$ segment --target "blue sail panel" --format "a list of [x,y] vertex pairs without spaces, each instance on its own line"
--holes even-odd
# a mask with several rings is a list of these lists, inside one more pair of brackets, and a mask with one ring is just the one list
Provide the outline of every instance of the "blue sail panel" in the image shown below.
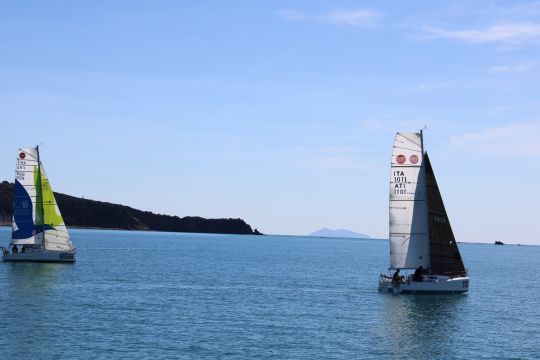
[[33,237],[38,231],[34,223],[33,216],[33,205],[32,200],[26,189],[24,187],[18,180],[15,180],[15,188],[13,200],[13,212],[14,230],[12,233],[12,239],[16,240],[21,239],[25,239]]

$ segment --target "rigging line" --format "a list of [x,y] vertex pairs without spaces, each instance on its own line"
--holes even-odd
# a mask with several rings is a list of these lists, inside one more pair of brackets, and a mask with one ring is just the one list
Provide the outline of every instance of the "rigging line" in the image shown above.
[[54,244],[60,246],[70,244],[72,245],[72,242],[67,240],[65,241],[60,241],[53,239],[47,239],[47,244]]
[[[404,184],[402,183],[409,184],[413,184],[415,185],[421,183],[417,181],[396,181],[390,180],[389,184]],[[402,175],[395,175],[397,176],[391,175],[391,177],[399,177]],[[407,176],[409,175],[404,175]]]
[[55,241],[64,243],[65,242],[71,241],[71,238],[63,236],[54,236],[51,235],[47,236],[48,241]]
[[[403,233],[391,232],[388,234],[393,235],[398,235],[402,236],[413,235],[427,235],[430,233],[426,232],[411,232]],[[412,225],[410,224],[403,224],[406,225]]]
[[[66,230],[53,228],[50,229],[44,230],[48,232],[48,234],[52,234],[56,233],[61,234],[69,234]],[[58,227],[65,227],[65,225],[61,224],[58,225]]]
[[406,139],[410,142],[418,146],[421,146],[421,144],[419,144],[414,141],[401,133],[399,133],[400,136]]
[[[47,231],[54,231],[62,233],[68,233],[67,229],[65,230],[54,228],[50,229],[45,230]],[[58,224],[55,226],[61,227],[65,227],[65,224]]]
[[70,239],[69,234],[66,236],[67,235],[57,234],[47,233],[47,236],[57,238]]
[[[54,235],[54,237],[66,239],[70,239],[70,237],[69,236],[57,235],[58,234]],[[53,234],[49,233],[49,235],[48,233],[49,237],[53,236]]]
[[69,238],[69,233],[65,232],[66,231],[61,231],[50,229],[46,230],[45,229],[47,235],[50,236],[62,237]]
[[66,239],[70,240],[70,238],[68,237],[62,236],[56,235],[58,236],[54,236],[50,234],[47,236],[53,239],[51,240],[60,239]]
[[[427,200],[423,199],[390,199],[390,201],[397,201],[402,202],[406,201],[413,202],[424,202]],[[413,194],[407,194],[410,195],[415,195]]]
[[[419,169],[423,166],[421,165],[408,165],[400,164],[395,162],[391,162],[391,169],[392,171],[396,169],[405,169],[409,168],[414,169]],[[409,176],[411,176],[410,174]]]
[[57,242],[53,240],[54,241],[48,240],[47,240],[46,244],[48,248],[50,245],[60,247],[66,247],[73,246],[73,244],[72,243],[67,241],[65,242]]
[[407,147],[400,146],[394,145],[393,147],[395,148],[407,150],[419,153],[421,153],[421,150],[414,149]]
[[19,173],[32,173],[35,171],[33,170],[16,170],[18,169],[14,170]]

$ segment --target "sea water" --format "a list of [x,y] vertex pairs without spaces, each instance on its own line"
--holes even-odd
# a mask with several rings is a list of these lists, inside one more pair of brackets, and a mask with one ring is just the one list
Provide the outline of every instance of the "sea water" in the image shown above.
[[[66,358],[119,359],[166,358],[189,359],[358,359],[362,358],[469,359],[540,358],[540,305],[539,246],[498,246],[483,244],[460,244],[461,253],[471,277],[469,293],[464,295],[394,295],[377,292],[378,276],[388,265],[388,241],[276,236],[251,236],[91,230],[71,230],[73,241],[78,248],[77,262],[73,264],[21,263],[0,263],[0,330],[0,357],[4,359],[61,359]],[[9,241],[9,229],[1,228],[0,241],[5,246]]]

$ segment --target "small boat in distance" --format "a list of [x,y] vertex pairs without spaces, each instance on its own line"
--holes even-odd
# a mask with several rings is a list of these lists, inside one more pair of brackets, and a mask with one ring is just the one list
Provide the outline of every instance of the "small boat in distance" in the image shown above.
[[37,145],[35,148],[19,149],[16,165],[15,186],[13,200],[12,238],[8,248],[1,247],[4,261],[60,262],[76,262],[76,249],[73,245],[61,214],[56,202],[53,192],[40,159],[39,149]]
[[[389,208],[390,271],[393,276],[380,274],[378,290],[391,293],[460,293],[467,292],[469,288],[469,278],[456,243],[428,155],[424,150],[422,130],[420,133],[397,133],[394,141],[391,166]],[[399,274],[399,270],[404,270],[404,275]],[[414,276],[410,271],[415,270]]]

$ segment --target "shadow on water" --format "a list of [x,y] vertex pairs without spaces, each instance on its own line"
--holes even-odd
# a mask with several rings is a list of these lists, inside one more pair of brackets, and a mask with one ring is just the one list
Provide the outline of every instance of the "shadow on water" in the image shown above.
[[459,328],[462,309],[467,302],[467,295],[458,294],[452,295],[393,295],[387,296],[380,294],[386,297],[382,304],[381,335],[386,339],[383,353],[394,357],[415,358],[423,358],[425,354],[429,354],[443,357],[448,356],[442,349],[452,349],[452,343],[457,340],[452,337],[452,333]]

